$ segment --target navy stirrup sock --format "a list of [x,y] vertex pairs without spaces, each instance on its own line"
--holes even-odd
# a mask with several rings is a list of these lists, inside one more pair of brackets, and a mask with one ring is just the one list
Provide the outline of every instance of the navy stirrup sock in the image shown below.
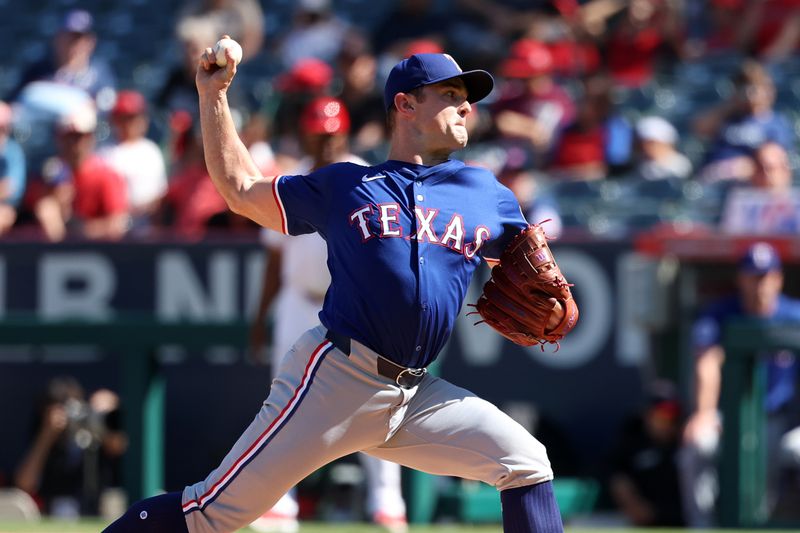
[[106,528],[102,533],[188,533],[182,506],[182,492],[172,492],[138,501],[130,507],[126,513]]
[[560,513],[552,487],[551,481],[501,491],[501,498],[503,513],[503,533],[563,533],[563,526]]

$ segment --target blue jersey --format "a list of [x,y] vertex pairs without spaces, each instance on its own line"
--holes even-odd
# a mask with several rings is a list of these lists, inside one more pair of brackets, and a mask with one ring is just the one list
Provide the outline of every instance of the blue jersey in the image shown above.
[[296,235],[317,231],[328,242],[328,266],[332,280],[319,316],[322,324],[333,331],[350,337],[403,366],[422,367],[433,361],[449,337],[472,276],[482,257],[497,258],[509,241],[527,225],[513,193],[499,183],[489,171],[450,160],[433,167],[391,160],[371,168],[349,163],[334,164],[305,176],[281,176],[274,181],[273,190],[282,213],[284,233]]
[[[796,380],[799,366],[795,354],[784,350],[776,353],[768,354],[767,363],[768,384],[767,382],[766,406],[767,412],[775,412],[793,399],[796,393]],[[739,296],[732,296],[713,303],[703,312],[695,323],[692,334],[692,342],[695,349],[700,350],[715,345],[721,344],[723,329],[728,320],[746,316]],[[774,314],[764,320],[775,323],[796,322],[800,323],[800,301],[780,295]]]

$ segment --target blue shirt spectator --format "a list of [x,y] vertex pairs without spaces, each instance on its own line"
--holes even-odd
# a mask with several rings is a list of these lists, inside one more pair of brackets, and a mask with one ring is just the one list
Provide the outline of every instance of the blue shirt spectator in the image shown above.
[[16,221],[17,210],[25,190],[26,181],[26,162],[22,148],[14,139],[10,138],[12,115],[10,106],[4,102],[0,101],[0,235],[6,232]]
[[[710,305],[698,319],[693,329],[693,344],[698,351],[722,343],[722,337],[725,325],[733,320],[750,316],[740,295],[736,295],[725,298]],[[765,354],[768,378],[765,406],[767,412],[774,412],[787,405],[796,393],[795,381],[797,376],[798,365],[795,355],[784,351],[775,353]],[[800,322],[800,301],[781,294],[776,299],[774,308],[770,314],[756,319],[771,323]]]

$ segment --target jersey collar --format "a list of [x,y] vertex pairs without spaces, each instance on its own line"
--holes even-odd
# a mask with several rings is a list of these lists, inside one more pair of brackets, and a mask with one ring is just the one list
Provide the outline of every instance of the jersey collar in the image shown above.
[[419,173],[415,176],[414,180],[426,180],[426,184],[434,184],[447,178],[464,167],[465,165],[462,161],[451,159],[441,163],[431,166],[426,166],[400,161],[390,160],[386,162],[388,167],[387,170],[393,170],[400,166],[404,166],[407,168],[416,168],[420,169]]

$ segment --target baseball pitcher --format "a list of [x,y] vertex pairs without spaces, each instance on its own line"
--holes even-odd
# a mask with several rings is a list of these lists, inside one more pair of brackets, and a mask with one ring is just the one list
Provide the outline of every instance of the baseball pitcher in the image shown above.
[[514,195],[489,172],[449,158],[451,153],[467,145],[471,105],[491,93],[494,78],[484,70],[465,71],[447,54],[416,54],[398,63],[390,73],[383,92],[392,141],[388,160],[372,167],[348,163],[333,164],[305,175],[262,177],[237,135],[225,95],[237,72],[232,55],[221,69],[210,48],[201,56],[196,76],[206,160],[212,180],[232,210],[282,234],[298,235],[316,232],[327,241],[331,282],[319,315],[320,325],[302,334],[288,352],[269,395],[251,423],[216,469],[205,479],[176,492],[141,500],[106,530],[112,533],[133,531],[211,533],[232,532],[254,520],[300,480],[329,461],[357,451],[427,472],[482,481],[501,491],[504,531],[511,533],[559,533],[564,530],[552,486],[553,473],[544,446],[493,404],[425,371],[446,343],[475,269],[483,259],[496,266],[476,308],[484,320],[509,339],[525,346],[557,341],[573,328],[579,315],[568,284],[556,264],[541,228],[524,220]]

